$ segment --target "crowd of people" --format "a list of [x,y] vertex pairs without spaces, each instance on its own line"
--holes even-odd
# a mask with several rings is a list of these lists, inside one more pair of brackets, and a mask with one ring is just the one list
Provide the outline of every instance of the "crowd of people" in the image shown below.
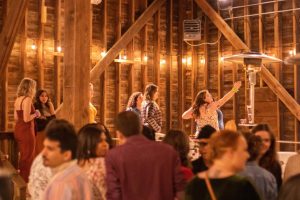
[[[222,113],[220,109],[238,90],[241,85],[240,81],[235,83],[232,90],[219,100],[215,101],[207,90],[200,91],[190,109],[183,113],[182,119],[194,119],[197,125],[196,134],[186,133],[181,130],[169,130],[162,141],[155,141],[155,134],[162,131],[162,113],[157,102],[159,88],[154,84],[147,85],[144,92],[135,92],[130,97],[125,111],[119,113],[115,120],[116,137],[119,143],[115,144],[109,131],[103,124],[96,123],[97,109],[92,105],[93,85],[90,84],[89,102],[90,114],[89,123],[76,131],[73,125],[66,120],[56,119],[54,107],[46,90],[36,90],[36,82],[29,78],[24,78],[18,87],[17,96],[14,106],[14,116],[16,123],[14,135],[19,147],[20,155],[19,166],[20,174],[28,185],[28,198],[33,200],[44,199],[84,199],[115,200],[119,199],[138,200],[142,199],[157,200],[191,199],[215,200],[242,199],[256,200],[297,199],[298,191],[296,185],[300,180],[300,167],[294,163],[299,163],[300,156],[292,157],[287,166],[288,172],[285,173],[284,184],[282,184],[282,172],[276,149],[276,138],[267,124],[258,124],[249,132],[239,133],[233,121],[224,126]],[[189,155],[191,142],[197,143],[199,156],[192,160]]]

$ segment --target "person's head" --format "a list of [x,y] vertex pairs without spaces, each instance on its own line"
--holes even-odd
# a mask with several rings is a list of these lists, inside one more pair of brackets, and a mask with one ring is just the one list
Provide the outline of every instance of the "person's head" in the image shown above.
[[188,166],[188,162],[189,144],[189,136],[182,131],[178,130],[169,130],[163,140],[163,142],[172,146],[178,153],[180,157],[181,163],[184,166]]
[[234,172],[236,173],[244,169],[245,165],[246,162],[249,157],[249,155],[247,151],[247,144],[245,139],[242,135],[237,132],[227,130],[223,130],[221,131],[215,132],[211,137],[209,141],[210,159],[213,165],[217,162],[221,163],[229,168]]
[[139,107],[137,108],[141,107],[141,106],[143,99],[143,94],[140,92],[134,92],[130,97],[128,101],[127,108],[135,108]]
[[260,137],[253,134],[249,132],[244,132],[243,134],[247,142],[248,147],[248,151],[250,158],[249,156],[248,161],[256,161],[258,159],[262,146],[262,139]]
[[154,101],[158,99],[158,86],[154,84],[148,84],[145,89],[145,91],[144,95],[145,99],[150,101],[150,100]]
[[94,87],[92,83],[89,83],[89,94],[88,92],[89,97],[88,95],[90,102],[92,98],[93,98],[94,94]]
[[286,181],[281,187],[280,191],[278,195],[278,200],[293,200],[300,199],[300,192],[299,188],[300,182],[300,174],[296,174],[298,175],[293,176]]
[[201,116],[200,115],[200,111],[199,108],[202,106],[210,103],[214,101],[213,100],[212,96],[209,92],[208,90],[201,90],[196,96],[195,100],[193,104],[193,114],[197,117]]
[[36,90],[36,81],[30,78],[23,78],[18,87],[17,92],[17,97],[24,96],[26,96],[32,98],[34,97]]
[[106,140],[109,146],[109,149],[113,148],[113,142],[112,137],[109,130],[104,124],[98,123],[96,125],[106,136]]
[[115,121],[117,136],[121,138],[119,139],[127,138],[131,136],[140,134],[142,129],[141,121],[140,118],[135,112],[131,111],[123,111],[118,114]]
[[78,133],[78,139],[77,156],[78,162],[83,162],[87,161],[92,158],[100,157],[104,157],[107,152],[109,148],[109,145],[105,134],[102,130],[97,127],[97,124],[87,124],[80,129]]
[[225,125],[224,129],[233,131],[237,131],[237,127],[235,121],[236,120],[230,120],[226,122]]
[[203,159],[207,160],[208,158],[208,145],[207,145],[211,136],[215,131],[216,133],[216,129],[209,125],[204,125],[206,126],[202,127],[197,137],[198,142],[199,146],[199,152],[203,158]]
[[142,134],[147,138],[150,140],[155,140],[155,134],[153,130],[153,129],[150,128],[150,127],[143,125],[142,128]]
[[49,108],[49,104],[50,100],[48,94],[46,90],[41,90],[43,89],[39,90],[36,92],[35,99],[35,108],[40,110],[42,114],[42,110],[43,112],[42,108],[43,108],[42,105],[44,105]]
[[256,126],[251,130],[253,134],[254,134],[262,138],[263,145],[261,149],[260,156],[263,157],[267,157],[271,158],[272,156],[272,160],[275,159],[276,159],[276,144],[275,137],[270,128],[267,124],[259,124]]
[[43,160],[44,165],[48,167],[54,168],[59,166],[64,163],[72,160],[76,158],[77,140],[77,136],[73,125],[68,122],[68,121],[60,119],[55,119],[50,121],[45,130],[46,136],[44,143],[44,148],[42,152]]

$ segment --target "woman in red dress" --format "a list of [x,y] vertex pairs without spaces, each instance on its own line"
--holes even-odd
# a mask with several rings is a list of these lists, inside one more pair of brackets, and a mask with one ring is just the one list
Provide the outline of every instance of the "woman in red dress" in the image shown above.
[[33,108],[32,100],[35,94],[36,90],[36,82],[29,78],[24,78],[18,87],[17,94],[17,98],[14,104],[14,117],[16,122],[14,134],[15,139],[17,142],[20,154],[20,158],[19,163],[20,174],[25,181],[28,182],[28,178],[31,165],[34,158],[35,152],[35,132],[34,119],[40,116],[39,111],[35,111],[34,106]]

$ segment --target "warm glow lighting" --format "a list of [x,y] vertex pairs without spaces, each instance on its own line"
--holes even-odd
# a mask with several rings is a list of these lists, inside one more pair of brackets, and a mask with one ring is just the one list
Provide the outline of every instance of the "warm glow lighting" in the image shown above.
[[187,62],[188,65],[191,65],[192,63],[192,58],[190,57],[188,57]]
[[290,56],[296,55],[296,49],[292,49],[294,50],[290,50],[289,53]]
[[223,62],[224,62],[224,57],[220,57],[220,61]]
[[59,45],[57,48],[58,53],[59,52],[63,51],[62,50],[62,49]]
[[290,55],[293,55],[293,51],[291,49],[289,52]]
[[147,63],[148,57],[146,55],[145,55],[143,59],[145,63],[146,61]]
[[31,49],[35,50],[37,48],[35,44],[32,44],[31,47]]
[[182,58],[182,62],[184,65],[187,61],[185,58]]
[[205,59],[201,59],[200,62],[201,64],[205,64]]
[[294,54],[295,56],[296,54],[296,50],[295,48],[293,52]]
[[160,64],[166,64],[166,59],[165,61],[164,59],[160,61]]
[[126,60],[127,58],[126,54],[125,56],[124,54],[123,59]]
[[107,54],[105,53],[107,52],[103,51],[100,53],[101,57],[103,57]]

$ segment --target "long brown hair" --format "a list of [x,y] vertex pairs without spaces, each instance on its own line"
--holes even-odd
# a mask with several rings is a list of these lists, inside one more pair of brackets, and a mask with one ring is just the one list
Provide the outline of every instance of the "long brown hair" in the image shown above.
[[163,142],[170,145],[178,152],[181,162],[182,165],[187,167],[189,164],[188,156],[189,150],[189,138],[187,134],[180,130],[169,130],[164,139]]
[[199,108],[203,105],[207,104],[206,100],[205,102],[206,95],[208,91],[206,90],[202,90],[199,92],[198,93],[196,97],[192,107],[193,109],[193,114],[196,118],[200,116],[200,113]]
[[152,84],[148,84],[145,89],[145,93],[144,94],[145,100],[152,101],[153,99],[153,95],[154,97],[155,92],[157,92],[158,88],[158,86],[154,84],[150,83]]
[[268,170],[272,168],[273,168],[274,163],[278,162],[276,146],[276,142],[275,137],[268,124],[259,124],[250,131],[254,134],[259,131],[265,131],[269,134],[270,140],[270,147],[262,157],[259,162],[259,165]]
[[139,96],[142,95],[142,92],[134,92],[130,97],[128,101],[127,108],[136,108],[137,106],[137,101]]

